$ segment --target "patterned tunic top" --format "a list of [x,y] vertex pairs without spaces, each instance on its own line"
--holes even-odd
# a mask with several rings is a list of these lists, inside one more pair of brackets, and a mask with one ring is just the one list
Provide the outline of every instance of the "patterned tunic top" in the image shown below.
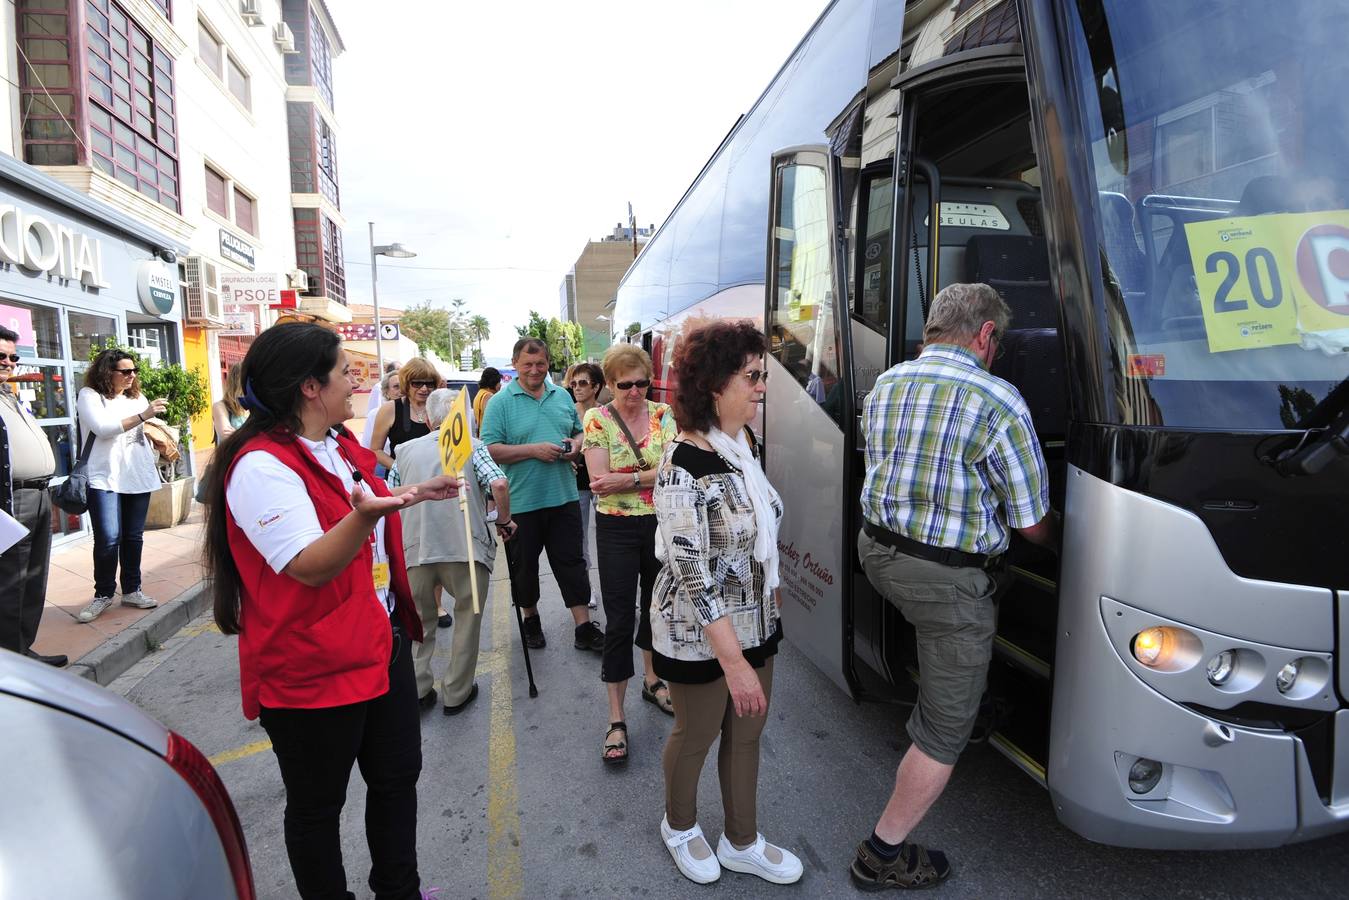
[[[639,470],[637,458],[608,406],[604,405],[587,410],[584,421],[584,449],[601,448],[609,451],[609,469],[611,473],[630,473]],[[652,467],[660,465],[666,446],[671,442],[676,431],[673,416],[668,405],[647,400],[648,421],[645,434],[633,433],[644,460]],[[643,488],[637,491],[627,491],[596,498],[596,511],[601,514],[628,516],[654,514],[653,495],[654,488]]]
[[[745,657],[756,668],[775,652],[782,633],[777,603],[763,598],[763,569],[751,556],[757,527],[752,506],[741,472],[718,454],[683,442],[670,444],[659,469],[654,494],[656,514],[666,557],[656,580],[650,614],[656,674],[679,683],[705,683],[721,677],[722,672],[703,629],[712,622],[729,615]],[[779,522],[783,511],[780,503],[774,506]]]

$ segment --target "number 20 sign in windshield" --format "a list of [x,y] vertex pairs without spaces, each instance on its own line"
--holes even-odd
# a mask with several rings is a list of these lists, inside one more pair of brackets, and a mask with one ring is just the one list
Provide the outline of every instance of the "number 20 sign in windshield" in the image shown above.
[[1336,354],[1349,350],[1349,211],[1263,215],[1188,223],[1185,227],[1211,353],[1292,344]]

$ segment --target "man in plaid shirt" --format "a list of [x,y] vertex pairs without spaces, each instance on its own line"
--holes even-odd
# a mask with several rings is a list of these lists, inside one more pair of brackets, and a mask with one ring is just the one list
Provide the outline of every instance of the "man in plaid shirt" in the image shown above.
[[922,354],[883,373],[865,402],[866,471],[861,501],[865,522],[859,537],[859,558],[870,581],[916,629],[920,680],[919,700],[906,724],[912,743],[898,769],[894,791],[871,837],[861,843],[850,872],[860,887],[922,887],[945,878],[951,870],[944,854],[905,841],[941,793],[972,730],[986,681],[996,626],[995,583],[986,566],[1008,548],[1011,528],[1030,541],[1056,550],[1057,530],[1048,502],[1046,468],[1026,404],[1014,387],[988,372],[1010,320],[1010,310],[994,289],[984,284],[952,284],[937,294],[928,313]]

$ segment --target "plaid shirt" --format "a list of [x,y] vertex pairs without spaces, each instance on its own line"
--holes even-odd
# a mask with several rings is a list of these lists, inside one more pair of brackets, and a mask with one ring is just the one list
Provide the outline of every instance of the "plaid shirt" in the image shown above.
[[[864,405],[863,428],[866,439],[866,471],[861,500],[864,517],[871,523],[931,546],[992,555],[1008,549],[1010,528],[1026,528],[1039,522],[1049,510],[1046,468],[1026,404],[1013,386],[985,371],[971,351],[953,344],[928,345],[916,360],[901,363],[881,375]],[[1005,523],[998,517],[999,504],[1005,506]]]

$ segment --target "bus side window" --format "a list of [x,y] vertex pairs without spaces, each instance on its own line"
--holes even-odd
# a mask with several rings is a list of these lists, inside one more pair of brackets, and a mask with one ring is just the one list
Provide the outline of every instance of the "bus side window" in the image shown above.
[[812,399],[837,421],[841,418],[843,383],[839,375],[839,337],[834,305],[831,234],[826,176],[822,166],[799,163],[782,163],[776,168],[774,239],[769,271],[771,306],[769,328],[771,353]]

